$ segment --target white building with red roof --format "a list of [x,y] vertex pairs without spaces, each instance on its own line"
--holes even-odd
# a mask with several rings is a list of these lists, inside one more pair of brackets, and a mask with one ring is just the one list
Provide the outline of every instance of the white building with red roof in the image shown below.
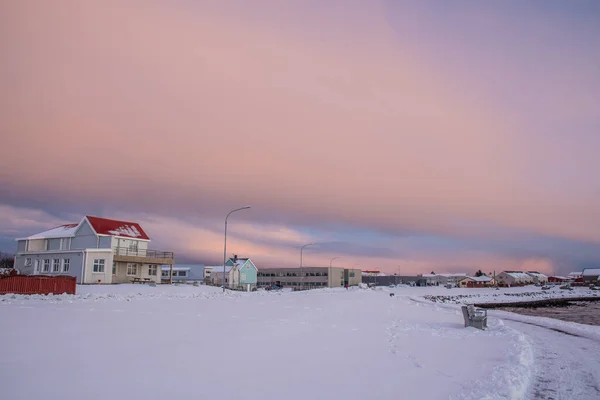
[[174,254],[170,252],[151,250],[147,247],[151,239],[138,223],[89,216],[85,216],[79,223],[63,225],[28,237],[17,239],[17,247],[15,268],[22,274],[35,275],[66,275],[75,276],[80,284],[147,282],[161,283],[161,266],[174,264]]

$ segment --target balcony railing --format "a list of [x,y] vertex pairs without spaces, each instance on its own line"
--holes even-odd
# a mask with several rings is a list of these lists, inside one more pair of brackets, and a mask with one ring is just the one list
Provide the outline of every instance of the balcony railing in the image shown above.
[[146,249],[141,249],[125,247],[114,247],[114,254],[118,256],[123,256],[138,257],[149,258],[170,259],[174,259],[174,253],[170,252],[154,250]]

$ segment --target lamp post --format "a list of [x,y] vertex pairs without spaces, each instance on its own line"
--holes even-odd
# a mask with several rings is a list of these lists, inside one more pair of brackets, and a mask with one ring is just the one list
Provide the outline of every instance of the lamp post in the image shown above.
[[226,256],[227,230],[227,224],[228,218],[232,213],[250,208],[250,206],[245,206],[243,207],[231,210],[227,215],[225,219],[224,248],[224,252],[223,273],[223,294],[225,291],[225,287],[226,265]]
[[303,249],[308,246],[315,245],[315,243],[309,243],[304,245],[303,245],[300,250],[300,267],[301,283],[301,290],[303,290],[303,277],[304,279],[303,272],[303,256],[302,258],[303,253]]
[[[332,282],[333,284],[333,279],[331,275],[331,271],[332,265],[333,260],[340,258],[341,257],[333,257],[330,261],[328,276],[328,287],[331,287]],[[330,283],[331,281],[331,285]]]

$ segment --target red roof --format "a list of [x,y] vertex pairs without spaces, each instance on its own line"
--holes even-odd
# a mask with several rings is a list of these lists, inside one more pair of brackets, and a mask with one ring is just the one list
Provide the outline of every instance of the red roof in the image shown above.
[[114,220],[90,216],[85,216],[90,223],[97,234],[132,238],[136,239],[151,240],[138,223]]

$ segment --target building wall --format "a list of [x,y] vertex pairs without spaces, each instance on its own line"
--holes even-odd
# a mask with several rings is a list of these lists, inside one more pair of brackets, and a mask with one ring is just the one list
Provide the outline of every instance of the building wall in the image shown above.
[[356,286],[362,283],[362,271],[359,269],[348,269],[348,285],[351,286]]
[[241,268],[239,271],[240,277],[239,281],[243,284],[248,284],[257,285],[257,271],[252,262],[249,259]]
[[98,244],[98,248],[112,248],[112,240],[113,238],[109,236],[99,236]]
[[[112,275],[112,283],[130,283],[135,278],[139,278],[143,279],[148,278],[156,283],[161,283],[161,269],[162,265],[155,264],[137,263],[115,262],[115,269],[116,274]],[[128,264],[133,264],[137,265],[137,270],[135,275],[127,275]],[[150,275],[149,273],[151,265],[156,265],[156,275]]]
[[47,239],[48,243],[47,250],[51,251],[54,250],[61,250],[61,244],[62,242],[60,238],[50,238],[52,239]]
[[[303,286],[308,287],[343,287],[345,283],[345,276],[343,268],[333,267],[304,267],[302,270],[303,278],[301,275],[301,268],[278,268],[260,269],[257,278],[257,284],[260,288],[272,285],[280,285],[284,287],[290,287],[298,289]],[[362,271],[357,269],[347,270],[349,285],[358,285],[362,280]],[[266,273],[275,276],[264,276]],[[350,277],[352,271],[354,276]]]
[[28,241],[28,250],[26,251],[45,251],[46,249],[46,243],[45,239],[33,239]]
[[75,234],[71,241],[71,249],[80,249],[97,248],[98,243],[96,235],[87,222],[84,222],[79,228]]
[[[31,275],[35,274],[35,270],[36,260],[39,264],[39,271],[37,274],[56,276],[60,275],[73,276],[77,278],[77,283],[81,283],[81,277],[83,258],[83,251],[58,251],[56,252],[43,252],[33,253],[17,254],[15,258],[15,267],[22,275]],[[56,273],[52,272],[53,260],[57,258],[60,259],[60,271],[62,272]],[[44,258],[50,260],[50,272],[42,272]],[[64,273],[62,270],[64,259],[70,259],[70,267],[68,272]],[[28,258],[31,259],[31,266],[25,266],[25,263]]]
[[25,240],[19,240],[17,243],[17,252],[24,252],[26,249],[26,245],[27,241]]
[[[99,280],[101,284],[108,284],[112,283],[112,273],[113,253],[111,249],[101,250],[86,251],[87,255],[84,270],[84,283],[89,284],[97,284]],[[104,273],[99,273],[93,272],[94,259],[104,259]]]

